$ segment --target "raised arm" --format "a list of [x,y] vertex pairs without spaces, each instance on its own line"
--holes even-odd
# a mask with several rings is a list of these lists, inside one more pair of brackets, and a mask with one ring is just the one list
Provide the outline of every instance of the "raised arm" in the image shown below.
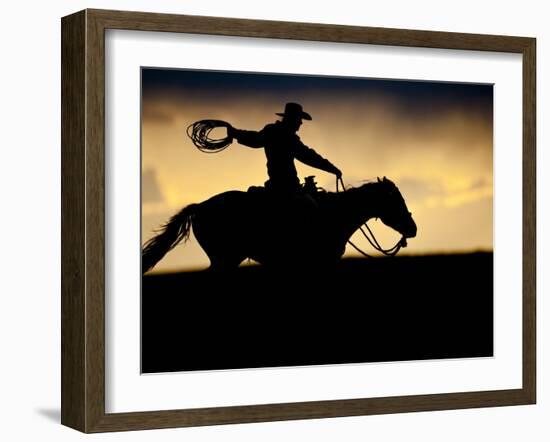
[[233,127],[229,125],[228,129],[228,136],[232,137],[239,143],[246,146],[254,148],[259,148],[265,146],[264,134],[263,130],[259,131],[240,130]]
[[339,177],[342,175],[341,171],[328,160],[324,158],[312,149],[305,145],[299,140],[298,140],[296,144],[295,158],[301,162],[305,164],[327,172],[332,173]]

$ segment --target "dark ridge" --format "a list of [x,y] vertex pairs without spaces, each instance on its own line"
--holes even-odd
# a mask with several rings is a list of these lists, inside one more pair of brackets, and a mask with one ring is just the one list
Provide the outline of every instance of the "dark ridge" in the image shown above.
[[418,360],[475,357],[489,357],[493,355],[493,253],[481,252],[469,254],[414,256],[377,259],[344,259],[333,271],[305,272],[296,268],[271,273],[261,266],[246,266],[227,274],[199,271],[144,276],[142,288],[142,373],[201,370]]

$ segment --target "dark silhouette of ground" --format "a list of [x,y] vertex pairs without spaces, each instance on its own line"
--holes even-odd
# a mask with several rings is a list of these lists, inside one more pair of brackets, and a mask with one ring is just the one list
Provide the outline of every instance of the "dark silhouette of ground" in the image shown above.
[[493,253],[469,254],[369,259],[344,259],[333,271],[311,276],[296,270],[269,272],[263,267],[242,267],[231,273],[193,272],[144,276],[142,288],[142,373],[158,372],[329,364],[493,356]]

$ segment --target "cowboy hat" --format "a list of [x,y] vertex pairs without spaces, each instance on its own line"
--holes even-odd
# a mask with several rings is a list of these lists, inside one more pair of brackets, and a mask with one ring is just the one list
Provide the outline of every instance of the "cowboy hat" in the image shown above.
[[304,112],[302,106],[297,103],[286,103],[284,113],[276,113],[276,115],[285,117],[296,117],[301,118],[307,120],[313,120],[309,113]]

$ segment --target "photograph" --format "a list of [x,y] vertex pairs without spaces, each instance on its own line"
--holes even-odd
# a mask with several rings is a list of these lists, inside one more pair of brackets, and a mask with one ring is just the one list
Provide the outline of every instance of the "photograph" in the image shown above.
[[[411,425],[387,425],[383,422],[407,416],[423,436],[433,426],[435,435],[448,430],[450,421],[465,412],[478,419],[506,413],[517,416],[532,412],[537,401],[537,202],[537,33],[480,14],[481,22],[459,32],[437,24],[421,25],[427,14],[404,13],[412,22],[333,20],[333,14],[318,20],[307,11],[285,20],[242,10],[205,14],[84,9],[62,15],[60,39],[61,161],[59,185],[61,193],[61,292],[60,333],[61,425],[86,433],[133,431],[303,420],[304,428],[364,417],[370,422],[366,431],[399,439],[411,434]],[[481,433],[491,436],[498,425],[490,424]],[[442,419],[439,426],[426,425],[425,419]],[[479,434],[477,426],[463,425],[468,432]],[[517,435],[516,426],[500,433]]]
[[494,353],[493,239],[493,84],[255,72],[179,69],[151,66],[141,67],[141,374],[201,371],[492,357]]

